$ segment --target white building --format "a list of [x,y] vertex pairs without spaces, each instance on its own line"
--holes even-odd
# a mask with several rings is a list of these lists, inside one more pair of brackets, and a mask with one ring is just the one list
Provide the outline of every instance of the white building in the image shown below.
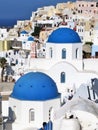
[[8,34],[7,29],[5,28],[1,29],[3,28],[0,28],[0,40],[5,40],[7,38]]
[[14,88],[9,100],[9,107],[11,112],[12,110],[14,117],[10,115],[11,120],[15,119],[15,121],[16,122],[12,123],[12,130],[23,130],[27,128],[28,128],[28,130],[32,128],[39,128],[42,126],[43,122],[48,122],[49,120],[53,121],[53,111],[59,109],[60,107],[60,95],[58,92],[56,84],[49,76],[43,73],[39,72],[31,72],[26,74],[19,79],[14,86]]
[[[38,58],[32,59],[29,60],[30,67],[29,65],[30,71],[39,71],[43,72],[47,74],[55,80],[53,81],[56,81],[58,88],[59,92],[62,93],[68,90],[69,89],[77,89],[82,83],[86,83],[92,79],[93,78],[98,77],[98,75],[97,74],[90,71],[85,71],[85,67],[92,64],[90,64],[88,63],[82,59],[82,44],[79,36],[74,30],[67,28],[62,27],[55,30],[50,34],[48,40],[47,38],[45,53],[46,51],[46,57],[47,58],[43,59]],[[93,70],[92,67],[91,69]]]
[[92,48],[92,56],[94,57],[98,57],[98,23],[96,22],[94,29],[94,35]]

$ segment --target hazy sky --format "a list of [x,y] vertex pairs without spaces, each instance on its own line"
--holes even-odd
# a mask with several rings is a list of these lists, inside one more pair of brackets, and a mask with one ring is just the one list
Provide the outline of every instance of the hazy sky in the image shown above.
[[5,20],[18,19],[29,19],[31,17],[32,13],[32,11],[38,10],[37,9],[38,7],[42,7],[46,5],[46,6],[49,5],[56,5],[56,3],[66,2],[66,0],[0,0],[0,21],[1,19],[0,23],[1,25],[1,21],[5,19]]

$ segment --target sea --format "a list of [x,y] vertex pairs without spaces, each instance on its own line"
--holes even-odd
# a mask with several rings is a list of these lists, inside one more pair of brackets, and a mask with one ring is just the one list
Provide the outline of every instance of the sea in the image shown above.
[[[36,11],[37,9],[38,8],[46,6],[50,6],[51,5],[56,6],[58,2],[59,3],[64,3],[68,1],[68,0],[9,0],[11,1],[5,0],[0,0],[0,27],[13,27],[15,24],[16,26],[17,20],[29,20],[32,15],[32,12]],[[74,0],[69,0],[71,1],[76,1]]]

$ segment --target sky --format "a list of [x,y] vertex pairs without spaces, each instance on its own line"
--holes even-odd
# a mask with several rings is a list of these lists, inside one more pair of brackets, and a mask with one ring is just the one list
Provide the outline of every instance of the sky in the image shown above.
[[[0,26],[10,26],[16,23],[17,20],[31,19],[30,18],[32,14],[32,11],[36,11],[37,9],[37,8],[50,5],[57,5],[55,4],[65,2],[68,0],[0,0]],[[72,0],[70,1],[74,1],[76,0]]]

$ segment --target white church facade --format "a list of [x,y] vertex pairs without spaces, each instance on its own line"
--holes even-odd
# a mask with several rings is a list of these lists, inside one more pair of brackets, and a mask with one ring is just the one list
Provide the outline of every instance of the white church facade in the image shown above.
[[45,122],[49,122],[49,120],[53,121],[53,111],[59,109],[61,105],[60,100],[60,93],[58,93],[57,87],[55,82],[47,75],[43,73],[39,72],[31,72],[26,74],[19,79],[14,86],[13,92],[12,93],[9,99],[9,107],[11,111],[12,111],[14,116],[9,117],[16,121],[13,123],[12,124],[12,130],[23,130],[26,128],[30,129],[37,128],[37,129],[41,127],[44,121]]
[[[38,58],[33,59],[29,59],[29,67],[30,71],[38,71],[43,72],[47,74],[54,79],[54,80],[57,84],[59,92],[62,93],[66,91],[68,90],[66,89],[71,89],[75,91],[81,84],[89,82],[93,78],[98,77],[98,75],[97,74],[90,71],[85,71],[84,68],[87,65],[82,58],[82,43],[78,34],[73,30],[68,28],[62,27],[60,28],[59,26],[59,28],[53,31],[49,36],[45,45],[46,47],[46,56],[44,59]],[[89,65],[91,65],[90,63]]]

